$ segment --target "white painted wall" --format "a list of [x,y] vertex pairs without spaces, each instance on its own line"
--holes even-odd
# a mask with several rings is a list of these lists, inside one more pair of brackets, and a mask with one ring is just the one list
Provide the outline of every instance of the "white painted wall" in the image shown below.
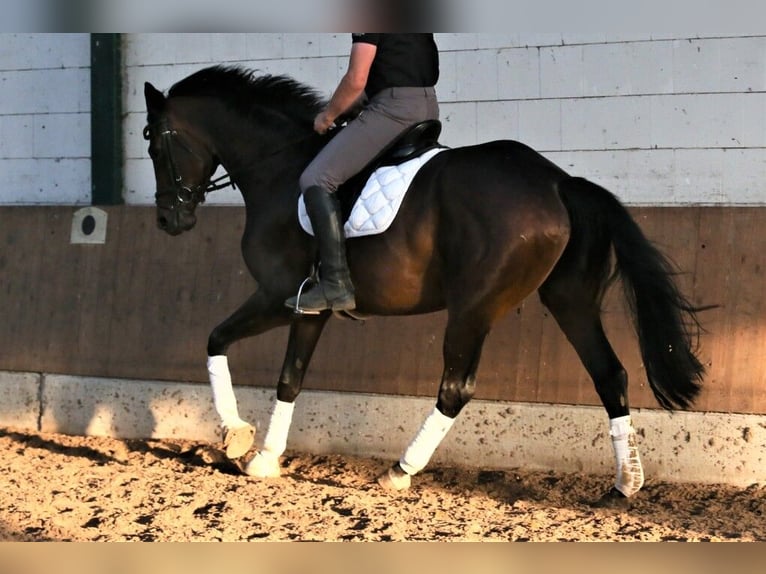
[[[766,36],[694,37],[670,34],[525,34],[441,34],[436,35],[441,52],[441,78],[437,86],[444,126],[442,142],[451,146],[468,145],[494,139],[513,138],[531,145],[575,175],[585,176],[613,191],[630,204],[674,205],[685,204],[766,204]],[[127,36],[126,200],[130,203],[152,203],[153,181],[140,133],[144,123],[143,81],[149,80],[162,90],[201,66],[217,63],[238,63],[270,73],[286,73],[329,94],[347,66],[348,34],[258,34],[142,35]],[[239,202],[238,194],[230,190],[217,192],[208,198],[211,203]]]
[[90,87],[90,46],[88,34],[21,34],[1,33],[0,38],[0,173],[2,177],[0,188],[0,205],[27,204],[89,204],[91,200]]
[[[437,88],[442,105],[443,143],[456,147],[501,138],[514,138],[529,144],[576,175],[583,175],[608,188],[630,204],[679,205],[687,204],[766,205],[766,35],[699,37],[677,34],[577,33],[443,34],[436,34],[441,53],[442,76]],[[0,204],[87,204],[90,200],[90,117],[89,42],[87,34],[5,34],[0,34],[0,171],[3,176]],[[125,34],[125,200],[130,204],[153,204],[154,181],[141,133],[145,119],[142,82],[149,80],[162,90],[201,67],[217,63],[237,63],[269,73],[286,73],[329,94],[346,68],[349,34]],[[212,204],[240,203],[238,192],[223,190],[208,197]]]

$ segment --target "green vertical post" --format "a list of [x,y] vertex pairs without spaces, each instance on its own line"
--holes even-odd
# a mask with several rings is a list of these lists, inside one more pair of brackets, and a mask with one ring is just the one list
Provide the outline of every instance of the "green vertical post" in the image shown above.
[[115,205],[123,203],[122,190],[123,185],[122,122],[122,80],[121,35],[114,33],[95,33],[90,35],[91,60],[91,155],[92,205]]

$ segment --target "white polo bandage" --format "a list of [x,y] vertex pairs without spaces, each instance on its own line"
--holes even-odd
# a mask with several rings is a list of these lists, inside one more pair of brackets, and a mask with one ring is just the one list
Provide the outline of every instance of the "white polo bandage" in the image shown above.
[[272,413],[268,430],[264,442],[262,450],[277,457],[282,455],[286,449],[288,433],[291,425],[295,404],[276,400]]
[[446,417],[435,406],[433,410],[427,417],[418,433],[409,446],[400,460],[399,464],[404,471],[411,475],[415,474],[425,467],[435,451],[455,422],[454,418]]
[[610,419],[610,435],[612,439],[616,463],[616,471],[615,488],[628,498],[640,490],[644,483],[644,474],[639,455],[635,430],[633,429],[629,415],[621,417]]
[[223,355],[208,356],[207,365],[210,383],[212,391],[215,409],[220,418],[222,426],[232,428],[234,428],[248,424],[239,417],[236,399],[233,390],[231,377],[229,369],[227,356]]

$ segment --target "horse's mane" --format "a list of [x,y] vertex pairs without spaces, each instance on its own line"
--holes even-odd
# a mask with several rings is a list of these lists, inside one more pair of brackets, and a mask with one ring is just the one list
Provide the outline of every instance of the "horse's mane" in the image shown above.
[[263,107],[279,112],[313,126],[314,117],[326,103],[315,89],[306,86],[287,76],[269,74],[257,76],[255,71],[236,66],[226,66],[218,65],[203,69],[174,84],[168,92],[168,97],[197,96],[216,98],[245,116],[250,116],[256,108]]

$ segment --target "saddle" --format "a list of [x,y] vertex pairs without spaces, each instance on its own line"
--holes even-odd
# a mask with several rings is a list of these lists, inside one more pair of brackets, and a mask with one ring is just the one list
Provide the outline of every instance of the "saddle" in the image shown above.
[[423,153],[434,147],[438,146],[438,138],[441,132],[442,126],[440,120],[426,120],[411,127],[395,140],[379,154],[380,159],[379,166],[386,165],[396,165]]
[[[356,237],[384,232],[395,218],[409,185],[421,167],[437,154],[448,148],[439,144],[437,140],[441,130],[441,123],[436,120],[429,120],[415,125],[406,131],[383,150],[359,173],[340,186],[337,192],[346,237]],[[298,218],[301,225],[306,232],[313,235],[313,230],[301,195],[298,200]]]
[[340,186],[337,192],[341,205],[342,216],[344,221],[349,217],[352,208],[373,172],[380,167],[399,165],[423,154],[432,149],[441,147],[438,141],[443,126],[439,120],[426,120],[411,127],[393,141],[376,156],[370,162],[363,170]]

